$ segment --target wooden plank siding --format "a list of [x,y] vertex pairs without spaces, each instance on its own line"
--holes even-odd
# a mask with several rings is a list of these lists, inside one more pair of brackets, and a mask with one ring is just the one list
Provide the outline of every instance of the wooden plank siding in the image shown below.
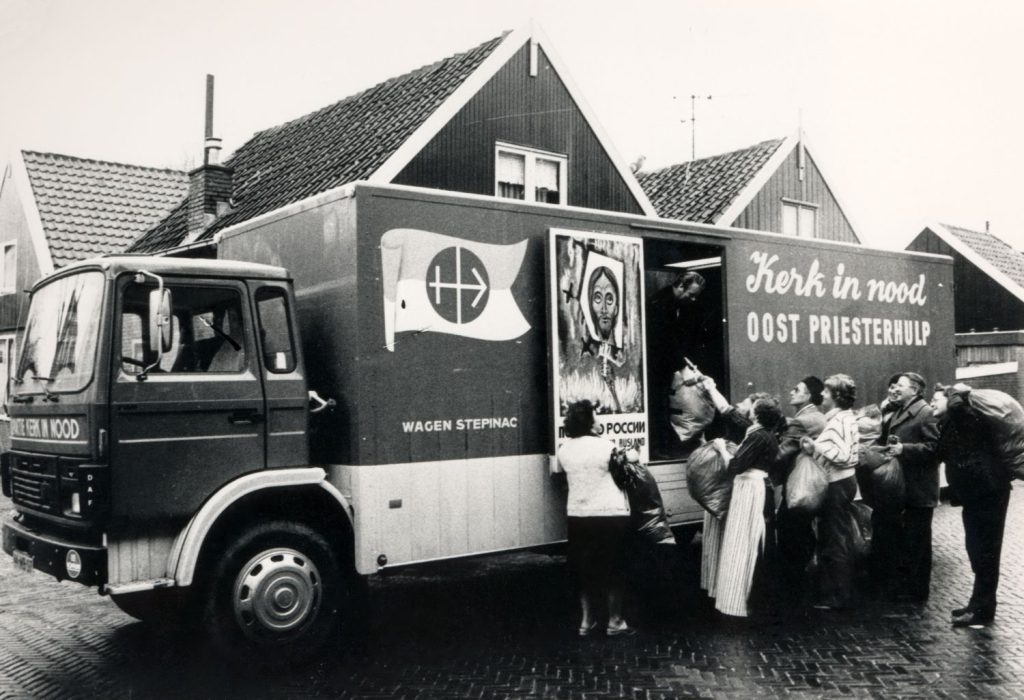
[[1024,303],[963,256],[955,251],[930,230],[926,229],[905,248],[911,251],[950,255],[954,260],[955,310],[954,318],[955,332],[960,333],[1024,329]]
[[638,214],[644,213],[542,50],[538,49],[538,76],[529,76],[529,45],[517,52],[395,178],[394,183],[493,196],[495,185],[495,143],[500,142],[562,154],[568,157],[568,205]]
[[751,202],[730,226],[782,233],[782,204],[784,198],[817,205],[815,238],[828,240],[860,243],[852,226],[840,207],[809,153],[805,150],[805,176],[802,182],[799,176],[798,148],[793,150]]
[[11,165],[3,169],[0,182],[0,242],[5,243],[13,241],[17,244],[15,292],[0,295],[0,332],[10,332],[20,328],[19,322],[24,323],[23,316],[27,313],[28,297],[24,290],[32,286],[42,276],[37,260],[21,196],[27,196],[17,191],[11,172]]

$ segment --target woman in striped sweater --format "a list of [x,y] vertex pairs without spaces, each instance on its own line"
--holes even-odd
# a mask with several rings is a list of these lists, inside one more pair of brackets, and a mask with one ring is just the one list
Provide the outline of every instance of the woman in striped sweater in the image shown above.
[[857,488],[854,474],[858,459],[858,428],[855,414],[851,409],[856,398],[856,385],[852,378],[844,374],[835,374],[825,380],[822,408],[826,410],[826,426],[817,439],[804,438],[800,444],[804,452],[812,456],[828,473],[829,484],[818,522],[818,551],[821,599],[815,608],[827,610],[848,608],[852,601],[852,594],[855,557],[854,550],[857,522],[853,516],[853,502]]

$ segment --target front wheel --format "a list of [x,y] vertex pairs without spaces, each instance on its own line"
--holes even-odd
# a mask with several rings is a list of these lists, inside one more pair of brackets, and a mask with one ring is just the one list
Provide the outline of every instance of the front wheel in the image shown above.
[[335,551],[322,535],[305,524],[288,521],[277,521],[252,526],[230,546],[214,567],[210,581],[206,616],[212,639],[218,647],[234,656],[258,656],[269,662],[308,658],[321,648],[335,628],[348,595],[344,573]]

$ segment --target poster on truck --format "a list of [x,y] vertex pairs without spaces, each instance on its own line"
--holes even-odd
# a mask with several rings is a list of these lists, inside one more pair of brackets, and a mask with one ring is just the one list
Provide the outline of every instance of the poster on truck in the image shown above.
[[643,248],[639,239],[600,233],[551,229],[549,235],[553,409],[555,449],[564,437],[563,424],[567,406],[585,398],[596,405],[598,432],[623,448],[636,448],[645,462],[648,457],[644,340]]

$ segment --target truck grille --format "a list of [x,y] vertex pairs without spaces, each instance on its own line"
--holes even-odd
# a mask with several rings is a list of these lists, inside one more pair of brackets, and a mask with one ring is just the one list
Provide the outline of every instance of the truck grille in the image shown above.
[[23,455],[14,453],[12,457],[10,472],[12,487],[12,499],[15,504],[35,509],[49,514],[60,514],[60,508],[57,466],[57,458],[32,455]]

